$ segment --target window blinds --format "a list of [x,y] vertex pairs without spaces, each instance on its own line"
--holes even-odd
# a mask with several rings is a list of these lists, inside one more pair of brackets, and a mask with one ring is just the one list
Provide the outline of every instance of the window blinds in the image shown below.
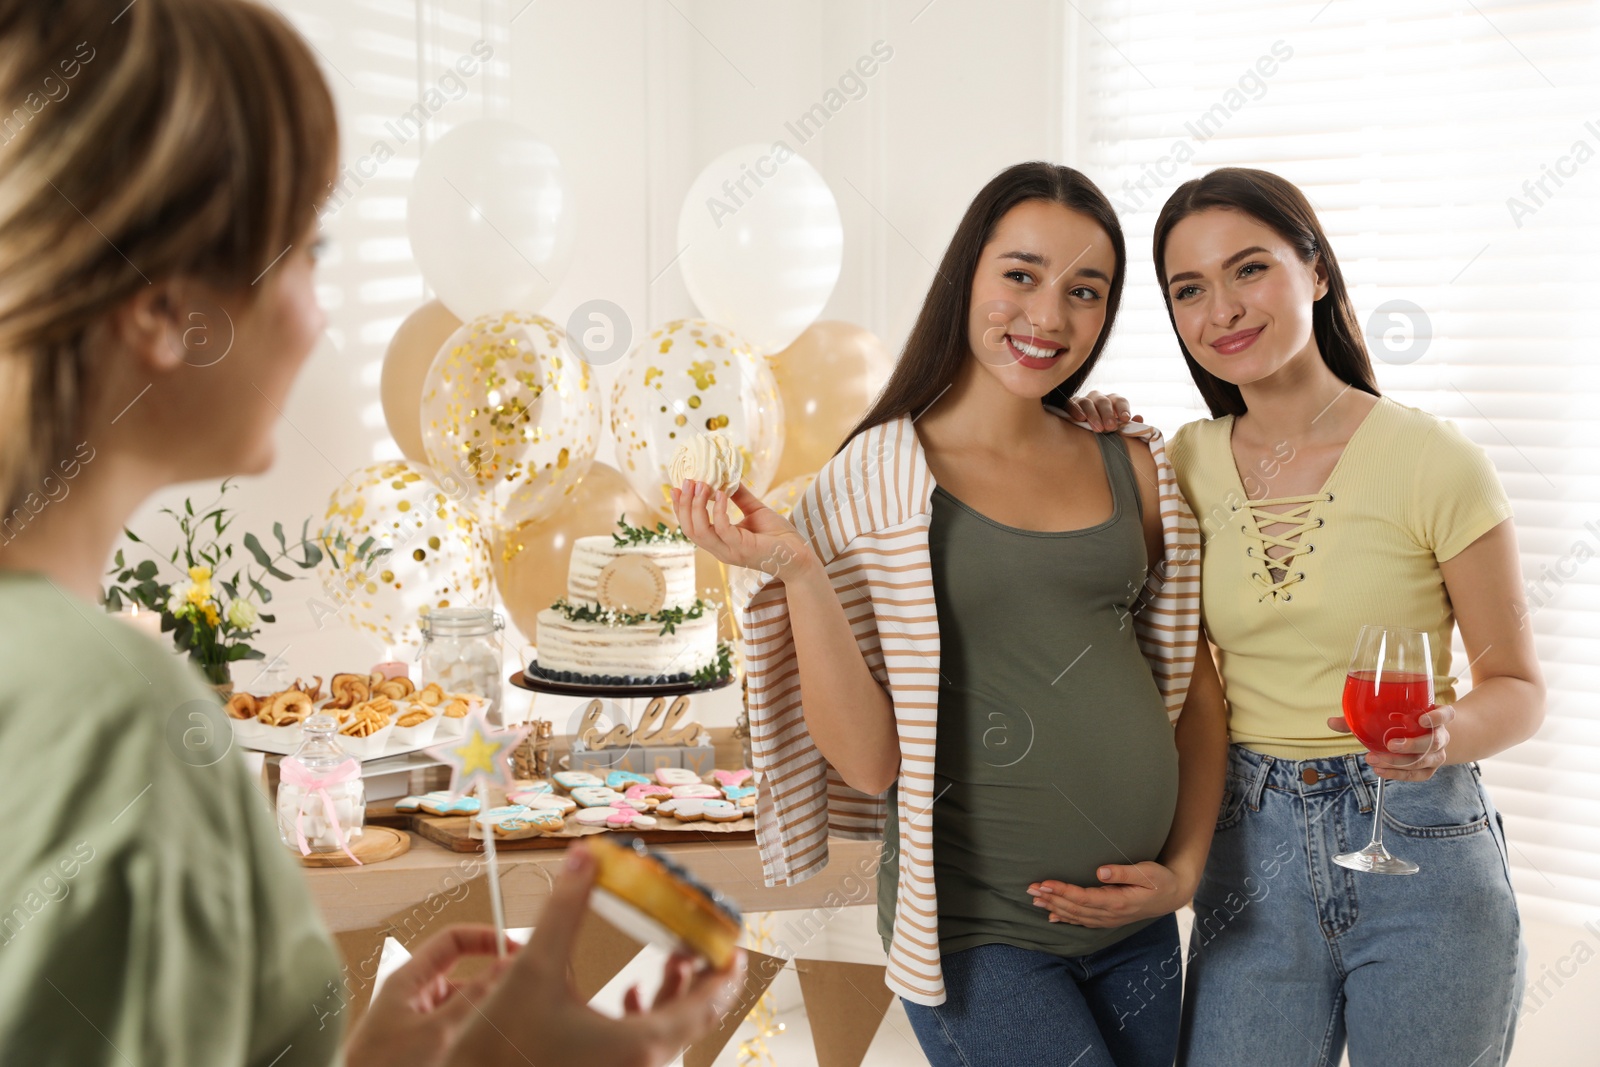
[[[1160,206],[1180,182],[1226,164],[1270,169],[1299,184],[1317,209],[1351,287],[1385,394],[1455,421],[1493,460],[1514,503],[1533,629],[1549,689],[1548,720],[1536,738],[1484,763],[1485,780],[1505,817],[1516,885],[1525,907],[1558,919],[1590,920],[1600,906],[1600,367],[1594,283],[1584,272],[1600,242],[1600,25],[1600,2],[1585,0],[1406,5],[1358,0],[1280,4],[1081,0],[1067,24],[1068,162],[1087,172],[1117,204],[1130,248],[1130,277],[1117,330],[1092,386],[1125,393],[1149,420],[1169,430],[1206,413],[1184,367],[1154,282],[1149,239]],[[1468,674],[1458,642],[1455,672]]]
[[421,152],[456,124],[503,110],[508,84],[505,4],[499,0],[357,0],[331,5],[320,0],[277,0],[276,5],[313,45],[335,97],[341,123],[341,172],[322,215],[322,229],[331,240],[318,272],[319,297],[330,318],[328,333],[336,359],[308,370],[314,389],[331,397],[329,418],[350,419],[349,397],[359,398],[354,411],[375,442],[365,462],[401,457],[386,429],[378,389],[386,346],[404,317],[430,297],[413,260],[406,231],[405,200]]

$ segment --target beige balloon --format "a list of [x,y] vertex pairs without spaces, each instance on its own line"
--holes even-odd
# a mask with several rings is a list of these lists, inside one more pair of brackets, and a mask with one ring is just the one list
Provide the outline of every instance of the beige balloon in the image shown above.
[[424,380],[433,360],[446,340],[462,325],[461,321],[437,300],[432,300],[415,309],[400,325],[389,344],[382,368],[380,391],[385,420],[391,434],[405,457],[413,462],[425,465],[429,462],[424,448],[421,427],[421,399]]
[[652,527],[660,520],[614,467],[595,461],[555,514],[495,535],[492,540],[492,564],[502,600],[520,630],[530,642],[537,643],[537,614],[567,594],[567,574],[573,544],[578,537],[614,533],[618,517],[626,518],[631,525]]
[[816,471],[825,466],[887,380],[894,364],[893,355],[876,335],[856,325],[838,321],[818,321],[806,329],[789,347],[767,358],[778,382],[786,418],[786,437],[778,468],[771,482],[776,485]]

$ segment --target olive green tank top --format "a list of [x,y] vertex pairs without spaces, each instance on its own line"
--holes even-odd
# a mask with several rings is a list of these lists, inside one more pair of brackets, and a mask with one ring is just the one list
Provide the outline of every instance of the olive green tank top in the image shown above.
[[[1141,504],[1132,465],[1118,434],[1097,437],[1115,505],[1111,518],[1095,526],[1064,532],[1025,531],[990,520],[937,487],[933,490],[930,550],[941,648],[932,824],[939,939],[942,953],[995,942],[1072,957],[1097,951],[1141,929],[1149,920],[1110,930],[1052,922],[1026,891],[1030,883],[1047,879],[1094,887],[1098,866],[1156,860],[1171,827],[1177,796],[1177,753],[1163,699],[1137,643],[1129,612],[1148,573]],[[878,890],[878,930],[887,947],[894,915],[898,867],[897,791],[891,788]]]

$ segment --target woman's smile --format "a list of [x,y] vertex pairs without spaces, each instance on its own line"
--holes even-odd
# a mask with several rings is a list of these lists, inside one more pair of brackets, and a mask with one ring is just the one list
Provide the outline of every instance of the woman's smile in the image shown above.
[[1211,342],[1211,347],[1221,354],[1228,355],[1238,354],[1251,346],[1266,327],[1261,326],[1241,331],[1236,331]]
[[1068,351],[1067,346],[1032,335],[1021,335],[1007,333],[1004,338],[1007,350],[1019,365],[1031,369],[1049,369],[1054,367],[1061,356]]

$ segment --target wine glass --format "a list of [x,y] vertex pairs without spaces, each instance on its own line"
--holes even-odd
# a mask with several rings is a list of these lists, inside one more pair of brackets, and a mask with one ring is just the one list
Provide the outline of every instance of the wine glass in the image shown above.
[[[1419,724],[1420,717],[1434,707],[1433,673],[1428,634],[1412,629],[1367,624],[1361,628],[1351,660],[1342,698],[1344,716],[1354,735],[1372,752],[1388,752],[1391,739],[1421,737],[1432,732]],[[1334,856],[1335,862],[1349,869],[1372,873],[1406,875],[1419,872],[1417,864],[1394,856],[1384,847],[1382,814],[1384,778],[1378,777],[1373,831],[1370,843],[1358,851]]]

